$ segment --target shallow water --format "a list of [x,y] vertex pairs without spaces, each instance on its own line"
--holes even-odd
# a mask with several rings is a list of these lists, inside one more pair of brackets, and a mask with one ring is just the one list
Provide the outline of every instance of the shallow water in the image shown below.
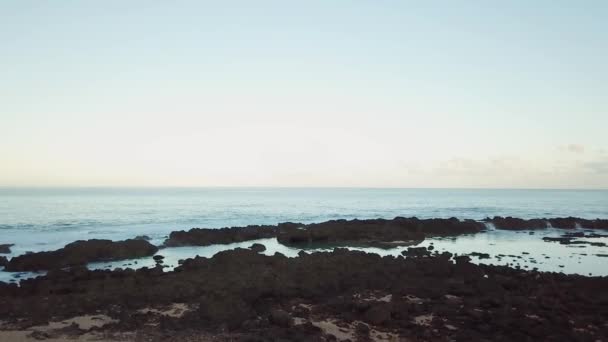
[[[472,258],[471,262],[496,265],[507,265],[529,270],[536,268],[540,271],[599,276],[608,276],[608,258],[597,256],[599,254],[608,255],[608,247],[569,245],[543,241],[542,237],[557,237],[563,234],[564,230],[548,229],[543,231],[511,231],[491,230],[476,234],[445,238],[429,238],[416,246],[434,247],[434,251],[442,252],[447,251],[454,254],[465,255],[475,252],[491,254],[489,259]],[[238,243],[197,247],[175,247],[161,249],[157,254],[165,257],[162,264],[166,265],[165,271],[171,271],[177,266],[179,260],[199,256],[209,258],[219,252],[236,248],[247,248],[254,243],[261,243],[266,247],[265,256],[280,253],[288,257],[297,257],[299,252],[332,251],[332,246],[300,249],[279,244],[276,238],[246,241]],[[87,266],[91,269],[102,269],[154,267],[155,263],[152,257],[138,259],[91,263]],[[358,250],[385,256],[399,256],[408,246],[387,249],[372,247],[345,247],[354,250]],[[0,272],[0,281],[8,282],[41,275],[45,273],[17,272],[19,273]],[[608,237],[581,239],[588,241],[608,243]],[[592,232],[594,231],[580,229],[575,231]]]

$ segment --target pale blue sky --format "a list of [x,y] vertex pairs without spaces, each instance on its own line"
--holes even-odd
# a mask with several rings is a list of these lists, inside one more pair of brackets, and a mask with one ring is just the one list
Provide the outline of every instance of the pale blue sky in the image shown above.
[[608,188],[608,2],[602,1],[222,1],[1,1],[0,5],[0,185],[89,186],[117,185],[194,186],[336,186]]

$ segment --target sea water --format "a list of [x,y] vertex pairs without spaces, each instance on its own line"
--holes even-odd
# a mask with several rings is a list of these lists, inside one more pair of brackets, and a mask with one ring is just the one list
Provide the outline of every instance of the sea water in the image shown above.
[[[171,231],[195,227],[214,228],[255,224],[274,224],[286,221],[308,223],[337,219],[393,218],[397,216],[427,218],[446,218],[451,217],[477,219],[499,215],[529,218],[576,216],[584,218],[608,218],[608,190],[424,189],[302,188],[0,188],[0,243],[14,243],[10,257],[32,251],[55,250],[74,240],[98,238],[120,240],[148,234],[153,243],[160,244]],[[577,248],[541,241],[541,235],[558,236],[562,231],[550,231],[535,234],[495,231],[449,239],[427,239],[422,245],[432,242],[441,250],[465,253],[473,251],[512,255],[528,250],[538,251],[535,263],[527,266],[544,270],[586,274],[608,274],[608,259],[594,256],[608,253],[604,247]],[[163,253],[176,256],[168,263],[176,263],[178,258],[190,257],[194,255],[209,256],[230,246],[212,246],[177,249],[165,249]],[[287,255],[296,255],[299,250],[282,246],[272,239],[266,242],[268,254],[277,251]],[[479,262],[517,265],[521,260],[501,259],[479,260]],[[391,251],[370,249],[381,254],[398,254],[403,249],[395,249]]]

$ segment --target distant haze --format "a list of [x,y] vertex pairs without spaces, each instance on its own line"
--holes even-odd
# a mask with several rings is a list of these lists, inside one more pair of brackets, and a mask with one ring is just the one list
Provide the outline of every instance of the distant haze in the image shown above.
[[427,2],[379,1],[18,1],[0,2],[0,186],[282,186],[552,188],[608,188],[608,1],[433,1]]

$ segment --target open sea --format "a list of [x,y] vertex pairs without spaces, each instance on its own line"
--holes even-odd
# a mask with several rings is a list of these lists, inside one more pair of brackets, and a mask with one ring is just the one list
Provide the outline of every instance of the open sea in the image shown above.
[[[532,218],[574,216],[586,218],[608,218],[608,190],[535,190],[443,189],[374,189],[352,188],[0,188],[0,243],[13,243],[12,256],[31,251],[55,250],[74,240],[98,238],[119,240],[147,234],[155,244],[160,244],[170,231],[196,227],[215,228],[256,224],[274,224],[287,221],[307,223],[338,219],[393,218],[397,216],[427,218],[444,218],[451,217],[477,219],[499,215]],[[561,248],[559,244],[543,242],[538,236],[505,231],[484,233],[476,237],[467,237],[436,243],[451,251],[481,250],[510,252],[507,246],[528,246],[552,251]],[[592,263],[579,263],[590,267],[578,270],[574,265],[567,270],[577,273],[589,273],[603,267],[608,274],[608,258],[598,258]],[[608,252],[605,248],[598,247],[590,253]],[[205,251],[199,248],[196,254],[204,255]],[[550,230],[546,234],[560,235]],[[510,238],[515,243],[506,244]],[[271,245],[268,252],[274,252]]]

